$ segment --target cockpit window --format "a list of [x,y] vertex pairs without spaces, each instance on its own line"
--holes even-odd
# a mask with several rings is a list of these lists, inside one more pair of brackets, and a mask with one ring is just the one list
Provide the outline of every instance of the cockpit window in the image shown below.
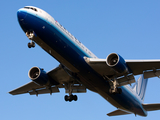
[[25,7],[23,8],[30,9],[30,7],[29,7]]
[[37,12],[38,10],[36,8],[30,7],[25,7],[23,8],[30,9],[31,9]]

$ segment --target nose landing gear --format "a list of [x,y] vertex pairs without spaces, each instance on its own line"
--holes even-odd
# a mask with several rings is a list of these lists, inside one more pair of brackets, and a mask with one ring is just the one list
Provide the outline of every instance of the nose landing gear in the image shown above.
[[28,43],[28,48],[32,48],[33,47],[34,49],[35,45],[35,41],[34,43],[33,41],[36,36],[35,32],[33,31],[27,31],[26,34],[26,36],[32,41]]

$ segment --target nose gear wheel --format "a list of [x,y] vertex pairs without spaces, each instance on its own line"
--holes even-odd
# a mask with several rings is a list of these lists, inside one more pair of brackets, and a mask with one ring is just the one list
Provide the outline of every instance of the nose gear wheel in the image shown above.
[[33,47],[34,48],[35,47],[35,43],[33,41],[28,43],[28,48],[32,48]]

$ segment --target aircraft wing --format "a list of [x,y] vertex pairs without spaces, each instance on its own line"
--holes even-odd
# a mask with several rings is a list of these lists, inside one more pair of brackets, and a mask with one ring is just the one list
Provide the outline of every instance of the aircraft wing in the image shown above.
[[66,72],[62,67],[61,65],[56,68],[48,72],[47,75],[60,84],[56,85],[48,86],[41,86],[37,84],[32,81],[24,85],[9,92],[10,94],[15,95],[21,94],[28,93],[31,95],[35,95],[48,93],[53,94],[51,93],[59,92],[59,88],[65,88],[67,94],[68,92],[68,87],[63,84],[64,83],[68,83],[72,82],[73,83],[72,85],[73,93],[81,93],[86,92],[86,87],[76,81],[76,79],[75,79],[66,73]]
[[108,78],[114,78],[114,76],[119,77],[120,77],[119,82],[123,85],[127,84],[132,83],[135,81],[133,75],[145,74],[144,75],[145,80],[147,78],[158,76],[159,78],[160,74],[160,60],[125,60],[126,63],[129,68],[132,72],[128,74],[134,74],[127,77],[129,78],[123,77],[124,75],[124,73],[119,73],[114,70],[106,64],[106,59],[87,58],[85,58],[85,60],[94,70],[100,74],[100,75],[105,76]]

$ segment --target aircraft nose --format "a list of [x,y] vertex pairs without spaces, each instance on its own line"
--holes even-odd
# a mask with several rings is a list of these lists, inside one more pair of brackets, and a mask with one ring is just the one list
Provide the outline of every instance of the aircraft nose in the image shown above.
[[27,15],[27,12],[26,11],[22,11],[21,9],[17,11],[17,15],[18,19],[20,22],[24,21],[24,19]]

